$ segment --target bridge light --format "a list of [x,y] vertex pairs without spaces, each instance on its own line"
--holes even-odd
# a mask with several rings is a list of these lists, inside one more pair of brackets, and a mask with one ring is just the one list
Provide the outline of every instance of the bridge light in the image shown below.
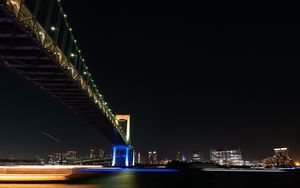
[[69,31],[72,31],[72,28],[69,28]]
[[63,15],[65,19],[67,16],[66,14]]
[[57,28],[53,26],[52,25],[50,29],[52,30],[50,31],[53,31],[57,30]]
[[75,54],[73,53],[70,54],[71,57],[75,57]]
[[88,73],[84,71],[83,74],[86,75]]
[[74,43],[77,43],[77,40],[75,38]]

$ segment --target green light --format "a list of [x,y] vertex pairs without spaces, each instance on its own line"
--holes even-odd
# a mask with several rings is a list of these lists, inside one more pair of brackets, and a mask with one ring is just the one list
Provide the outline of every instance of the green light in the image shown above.
[[72,31],[72,28],[69,28],[69,31]]
[[50,31],[53,31],[57,30],[57,28],[53,26],[52,25],[50,29],[52,30]]
[[65,19],[67,16],[66,14],[63,15]]
[[73,53],[70,54],[71,57],[75,57],[75,54]]

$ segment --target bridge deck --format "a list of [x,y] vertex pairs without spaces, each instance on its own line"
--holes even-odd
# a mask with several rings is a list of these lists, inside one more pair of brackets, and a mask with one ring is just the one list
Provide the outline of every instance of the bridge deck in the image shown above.
[[[7,4],[4,4],[4,0],[0,0],[0,63],[13,72],[36,85],[67,106],[74,112],[87,120],[91,124],[101,131],[111,142],[119,144],[125,144],[124,135],[101,108],[100,108],[94,95],[83,79],[83,75],[78,74],[72,65],[66,61],[62,64],[61,61],[57,61],[58,50],[54,51],[58,48],[53,41],[50,41],[51,45],[48,49],[44,47],[38,37],[33,33],[32,28],[28,28],[26,24],[17,19],[13,12],[7,8]],[[45,41],[50,40],[47,35]],[[23,11],[26,13],[26,9]]]

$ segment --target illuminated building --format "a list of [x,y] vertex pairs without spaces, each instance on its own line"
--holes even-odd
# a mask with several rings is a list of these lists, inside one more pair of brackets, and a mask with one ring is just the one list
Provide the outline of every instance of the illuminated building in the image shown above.
[[48,164],[53,164],[53,155],[48,155],[48,159],[46,160],[48,160]]
[[286,166],[292,166],[293,162],[291,158],[289,157],[289,153],[288,148],[274,148],[274,156],[276,160],[276,165],[277,167]]
[[141,154],[139,152],[137,155],[137,163],[140,164],[141,164]]
[[176,160],[178,161],[182,161],[182,153],[181,152],[177,152],[176,155]]
[[100,148],[99,151],[99,158],[104,158],[105,156],[105,149],[104,148]]
[[193,152],[192,153],[192,161],[195,162],[199,162],[203,161],[203,156],[201,152],[197,151]]
[[64,157],[67,162],[72,162],[76,160],[77,158],[77,151],[68,151],[66,152]]
[[148,164],[158,164],[158,160],[157,153],[156,151],[149,151],[148,154]]
[[92,148],[91,150],[90,148],[89,158],[91,159],[95,159],[96,157],[96,149]]
[[56,161],[61,161],[62,159],[62,154],[60,153],[53,153],[53,160]]
[[10,155],[9,153],[7,158],[10,160],[13,160],[17,158],[13,155],[11,153]]
[[210,152],[210,160],[215,163],[222,165],[243,165],[244,163],[244,161],[242,159],[241,151],[239,150],[219,150],[211,149]]

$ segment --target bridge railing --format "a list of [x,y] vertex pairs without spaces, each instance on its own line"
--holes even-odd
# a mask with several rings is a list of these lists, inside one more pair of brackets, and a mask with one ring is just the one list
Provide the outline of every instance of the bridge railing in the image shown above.
[[69,75],[73,78],[76,82],[98,106],[119,132],[125,141],[125,135],[115,116],[111,111],[98,89],[86,64],[81,51],[76,40],[71,27],[67,19],[67,14],[65,13],[60,0],[3,0],[10,11],[15,17],[19,23],[21,23],[28,32],[59,66]]

